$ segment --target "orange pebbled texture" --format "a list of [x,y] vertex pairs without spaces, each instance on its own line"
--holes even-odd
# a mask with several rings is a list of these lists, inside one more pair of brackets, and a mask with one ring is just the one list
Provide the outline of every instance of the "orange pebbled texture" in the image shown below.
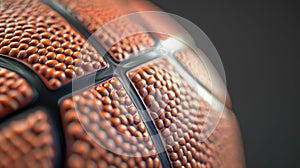
[[[245,167],[240,131],[234,115],[229,109],[225,108],[221,116],[217,116],[225,101],[214,95],[222,101],[211,103],[205,100],[216,99],[209,91],[215,76],[209,76],[204,65],[191,50],[184,48],[174,48],[175,55],[166,57],[154,46],[167,40],[168,36],[150,33],[136,33],[144,29],[134,19],[118,21],[110,27],[97,32],[98,28],[124,15],[138,11],[159,10],[148,2],[137,0],[57,0],[53,3],[47,0],[47,5],[40,0],[0,0],[0,55],[1,59],[0,76],[0,168],[39,167],[53,167],[60,166],[73,168],[96,167],[141,167],[160,168],[165,165],[173,167],[226,168],[238,168]],[[153,23],[176,33],[177,27],[169,24],[170,20],[138,15],[144,23]],[[92,46],[84,35],[95,33],[95,38],[99,41],[98,48]],[[110,52],[105,59],[96,51],[103,45]],[[92,78],[88,75],[98,71],[102,72]],[[126,32],[132,35],[118,39]],[[30,71],[36,76],[30,78]],[[115,72],[116,67],[124,68]],[[213,85],[218,88],[222,89],[221,85]],[[94,79],[96,84],[89,85]],[[148,50],[154,51],[148,54]]]
[[161,167],[160,161],[154,147],[146,128],[142,121],[133,104],[120,82],[115,78],[110,80],[78,94],[72,97],[65,99],[61,104],[61,110],[66,136],[68,142],[67,147],[67,159],[66,163],[68,167],[145,167]]
[[32,89],[26,81],[16,73],[4,68],[0,68],[0,119],[13,112],[23,107],[29,103],[32,99],[33,95],[33,91]]
[[73,79],[104,68],[106,67],[106,62],[86,40],[78,33],[60,16],[54,11],[44,4],[36,0],[21,0],[7,1],[1,0],[0,17],[0,53],[19,60],[33,68],[42,78],[50,89],[56,89],[69,82]]
[[54,141],[50,125],[47,114],[43,110],[38,110],[28,115],[15,120],[11,121],[7,124],[1,126],[0,131],[0,167],[5,168],[44,168],[53,167],[54,153]]
[[207,115],[211,109],[210,105],[202,99],[195,88],[193,87],[180,75],[175,66],[171,65],[167,59],[162,59],[148,64],[134,70],[129,73],[129,77],[148,109],[148,111],[153,119],[157,128],[161,134],[161,137],[165,144],[171,163],[173,167],[220,167],[218,152],[219,148],[214,141],[207,140],[203,142],[200,142],[204,135],[208,124],[206,121]]
[[[140,54],[153,47],[154,47],[155,43],[152,37],[147,33],[140,32],[144,29],[138,24],[131,20],[126,19],[122,19],[115,22],[107,27],[105,24],[115,19],[127,14],[131,13],[136,12],[129,3],[130,2],[125,1],[109,0],[111,1],[103,0],[91,0],[87,1],[83,0],[58,0],[77,20],[83,24],[88,31],[96,37],[98,41],[104,45],[111,55],[116,62],[121,62],[130,58],[137,56],[137,54]],[[123,38],[119,41],[115,41],[126,31],[130,36]],[[98,31],[103,25],[105,25],[102,30]]]

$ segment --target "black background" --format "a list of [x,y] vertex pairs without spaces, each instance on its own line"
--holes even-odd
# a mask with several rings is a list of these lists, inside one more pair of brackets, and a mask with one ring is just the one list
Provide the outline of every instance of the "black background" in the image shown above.
[[228,87],[232,99],[234,110],[239,120],[242,132],[246,157],[247,167],[252,168],[263,168],[270,167],[274,168],[299,167],[300,154],[300,120],[299,100],[300,93],[299,88],[299,56],[300,6],[297,2],[266,0],[237,1],[235,2],[215,0],[206,0],[198,1],[186,0],[182,1],[162,0],[158,0],[153,2],[168,12],[173,13],[183,17],[193,22],[201,28],[209,37],[217,49],[223,62],[226,74]]

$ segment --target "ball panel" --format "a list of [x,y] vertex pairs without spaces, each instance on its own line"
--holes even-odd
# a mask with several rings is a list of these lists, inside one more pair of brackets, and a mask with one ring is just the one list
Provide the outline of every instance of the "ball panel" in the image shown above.
[[54,139],[52,133],[51,126],[47,114],[42,110],[37,110],[32,113],[28,115],[12,121],[5,125],[1,126],[0,131],[0,167],[7,168],[15,168],[19,167],[30,168],[44,168],[53,167],[54,155]]
[[[97,40],[107,49],[112,56],[115,61],[120,62],[136,56],[140,54],[153,47],[154,47],[155,43],[151,36],[147,33],[135,33],[142,31],[142,27],[135,22],[127,19],[123,19],[114,23],[104,27],[99,31],[102,26],[117,18],[122,16],[136,11],[126,2],[119,1],[113,0],[108,1],[104,0],[91,0],[87,1],[83,0],[58,0],[70,13],[75,18],[84,25],[87,30],[92,34],[96,36]],[[130,36],[116,41],[125,32],[134,34]]]
[[114,78],[110,80],[78,94],[72,97],[65,99],[61,104],[61,111],[66,135],[68,152],[67,157],[67,163],[68,167],[88,167],[90,164],[96,166],[109,167],[113,166],[120,167],[161,167],[161,165],[156,151],[145,126],[142,121],[137,111],[123,87],[118,79]]
[[11,71],[7,69],[3,68],[0,67],[0,119],[17,110],[25,106],[32,100],[33,96],[33,91],[32,89],[25,79],[24,79],[14,72]]
[[213,142],[201,142],[201,138],[203,140],[206,129],[206,118],[209,112],[210,108],[209,104],[201,98],[196,89],[187,82],[177,71],[175,66],[171,65],[167,59],[163,59],[144,65],[129,73],[129,77],[142,98],[147,108],[155,123],[157,128],[160,132],[173,167],[215,167],[217,163],[215,157],[217,150]]
[[37,0],[30,1],[28,0],[18,0],[14,1],[1,1],[0,18],[0,53],[19,60],[35,70],[45,82],[50,89],[56,89],[67,83],[68,83],[74,79],[106,67],[106,62],[86,40],[78,33],[60,16],[56,12]]
[[[215,119],[208,115],[209,111],[214,110],[214,106],[203,100],[201,94],[186,80],[172,63],[176,62],[172,58],[172,62],[168,59],[158,60],[131,70],[129,77],[131,81],[148,111],[138,111],[141,113],[149,113],[154,122],[167,151],[170,163],[175,167],[245,167],[242,145],[238,125],[233,114],[226,109],[213,133],[204,142],[200,141],[207,132],[207,122]],[[137,110],[118,79],[114,78],[64,100],[60,103],[61,112],[55,110],[52,117],[61,114],[67,148],[65,166],[70,167],[162,167],[158,155],[151,138]],[[0,1],[0,53],[20,61],[33,69],[41,78],[50,89],[57,89],[75,79],[96,71],[106,68],[108,63],[112,63],[110,59],[106,62],[86,40],[69,25],[63,18],[48,6],[36,0]],[[52,132],[48,117],[44,111],[39,110],[18,118],[0,126],[0,159],[0,167],[53,167],[54,153]],[[60,0],[73,16],[84,25],[92,34],[102,25],[122,15],[136,11],[141,11],[154,8],[141,1],[134,1],[129,9],[125,9],[125,1],[106,1]],[[33,90],[23,78],[8,70],[0,67],[0,111],[0,118],[24,106],[30,102],[33,96]],[[140,33],[123,39],[107,48],[115,61],[120,62],[139,55],[155,45],[154,39],[147,33]],[[96,34],[99,41],[105,46],[109,46],[125,31],[137,32],[141,27],[130,20],[123,22],[119,22],[110,30],[106,30]],[[196,69],[198,64],[195,55],[184,53],[176,58],[196,78],[205,85],[206,73],[202,70]],[[53,94],[63,95],[70,92],[59,90]],[[167,21],[155,24],[168,25]],[[43,104],[48,108],[53,102]],[[150,18],[151,22],[156,22],[155,18]],[[39,96],[44,96],[45,92],[40,92]],[[161,41],[168,40],[158,37]],[[47,89],[47,95],[52,94]],[[103,80],[101,76],[96,80]],[[128,156],[134,154],[135,158]],[[54,103],[60,98],[55,98]],[[72,86],[68,85],[66,90]]]

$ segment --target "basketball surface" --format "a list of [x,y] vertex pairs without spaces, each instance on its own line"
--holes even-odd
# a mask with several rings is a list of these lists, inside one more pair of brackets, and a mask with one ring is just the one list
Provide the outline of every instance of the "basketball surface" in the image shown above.
[[[142,26],[130,19],[123,19],[118,22],[114,22],[113,27],[98,29],[105,24],[130,13],[161,10],[147,1],[61,0],[52,1],[26,0],[0,0],[0,167],[15,168],[31,167],[79,167],[194,167],[213,168],[220,167],[237,168],[244,167],[244,158],[239,129],[228,97],[223,97],[218,91],[218,86],[212,86],[209,71],[193,50],[187,46],[179,49],[173,48],[174,52],[164,55],[159,49],[162,43],[171,38],[151,32],[141,32]],[[221,110],[205,98],[207,94],[225,107],[217,118],[209,114]],[[132,32],[130,36],[121,37],[122,32]],[[214,119],[215,125],[211,133],[209,129]],[[156,23],[168,27],[168,20],[162,23]],[[217,92],[211,93],[212,87],[216,87]],[[150,21],[145,18],[145,22],[155,22],[155,18]],[[203,88],[203,92],[196,88]]]

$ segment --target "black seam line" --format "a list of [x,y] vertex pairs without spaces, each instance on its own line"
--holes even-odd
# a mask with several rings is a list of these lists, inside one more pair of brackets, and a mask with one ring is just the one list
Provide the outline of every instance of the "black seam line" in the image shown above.
[[[135,105],[136,109],[148,131],[148,132],[160,159],[160,161],[163,167],[171,167],[169,159],[167,154],[160,136],[158,131],[149,113],[147,113],[147,110],[144,104],[142,103],[140,98],[134,87],[130,82],[126,75],[123,74],[123,75],[119,77],[121,82],[123,83],[123,86],[126,91],[128,95],[132,100],[133,104]],[[155,137],[160,137],[158,138],[153,138]],[[129,85],[127,84],[130,83]],[[142,112],[144,111],[145,113]],[[164,152],[159,152],[162,151]]]
[[[100,54],[102,54],[110,66],[109,69],[113,69],[114,70],[119,68],[116,68],[120,66],[123,64],[120,65],[116,64],[116,63],[102,45],[86,30],[84,26],[83,26],[64,9],[60,4],[54,3],[52,1],[48,0],[41,0],[50,7],[57,12],[70,24],[90,42],[96,49]],[[164,149],[164,152],[160,153],[159,156],[161,162],[163,166],[163,167],[170,168],[171,164],[167,154]],[[157,130],[154,126],[153,128],[154,124],[153,122],[145,122],[145,120],[143,120],[144,125],[145,124],[150,136],[155,135],[159,132]],[[119,74],[124,83],[124,85],[127,89],[127,91],[134,90],[134,88],[129,88],[126,86],[131,86],[131,84],[129,80],[126,76],[126,72],[122,71]],[[153,142],[156,149],[160,148],[164,148],[164,147],[160,138],[159,142],[151,141]],[[140,98],[136,95],[131,94],[131,98],[133,98],[135,104],[139,104],[141,102]],[[142,58],[142,56],[138,56],[131,60],[136,60],[136,58]],[[138,111],[139,115],[144,116],[139,110]],[[143,61],[148,61],[152,59],[146,59]],[[137,66],[135,63],[132,64]],[[133,62],[139,62],[137,61],[139,60],[135,61]],[[148,120],[146,121],[150,121],[152,120]]]
[[75,82],[75,80],[69,84],[68,85],[68,91],[59,98],[58,103],[59,105],[65,99],[73,96],[74,95],[82,92],[88,90],[88,89],[93,87],[106,81],[107,81],[113,77],[111,70],[103,72],[91,74],[78,79]]
[[[73,28],[77,29],[80,34],[83,35],[100,54],[103,54],[104,59],[105,59],[110,67],[107,68],[112,68],[114,69],[119,66],[117,62],[113,60],[111,55],[110,54],[98,41],[95,37],[91,35],[89,31],[87,31],[85,27],[69,14],[61,5],[51,1],[52,0],[40,0],[60,14],[62,17],[66,19],[66,21],[73,26]],[[176,51],[174,51],[170,56],[184,69],[185,69],[188,74],[202,87],[208,92],[211,93],[211,91],[199,81],[188,71],[187,70],[177,58],[173,55]],[[152,37],[156,44],[154,48],[147,50],[149,51],[154,50],[158,47],[160,46],[159,41],[159,39],[151,32],[149,32],[150,36]],[[126,63],[130,64],[135,61],[132,58],[127,60],[119,64],[126,64]],[[135,57],[135,59],[143,55],[145,54],[138,55],[140,56]],[[215,98],[214,94],[212,96]]]
[[150,62],[151,61],[161,58],[160,55],[157,54],[156,50],[150,52],[144,53],[141,55],[135,58],[134,61],[126,63],[121,66],[121,68],[116,69],[117,74],[120,74],[119,78],[123,84],[123,86],[129,96],[132,100],[148,131],[151,139],[157,152],[163,167],[168,167],[168,168],[172,167],[167,153],[163,142],[158,130],[155,125],[153,120],[148,112],[146,107],[134,86],[127,75],[129,71],[140,66]]
[[[22,108],[15,111],[14,113],[7,116],[0,120],[0,123],[10,121],[16,117],[21,116],[33,111],[32,109],[36,109],[36,107],[42,107],[42,109],[46,109],[45,111],[48,115],[50,119],[51,123],[51,127],[53,132],[54,138],[55,155],[54,164],[55,167],[63,167],[63,163],[65,155],[64,154],[66,150],[65,147],[65,137],[63,131],[63,127],[61,121],[61,117],[59,112],[59,108],[57,102],[59,95],[56,94],[56,91],[52,91],[47,88],[39,76],[31,69],[26,65],[18,60],[0,54],[0,67],[2,67],[12,71],[16,73],[25,79],[34,91],[34,97],[32,101],[26,106]],[[49,98],[52,99],[50,102]]]

